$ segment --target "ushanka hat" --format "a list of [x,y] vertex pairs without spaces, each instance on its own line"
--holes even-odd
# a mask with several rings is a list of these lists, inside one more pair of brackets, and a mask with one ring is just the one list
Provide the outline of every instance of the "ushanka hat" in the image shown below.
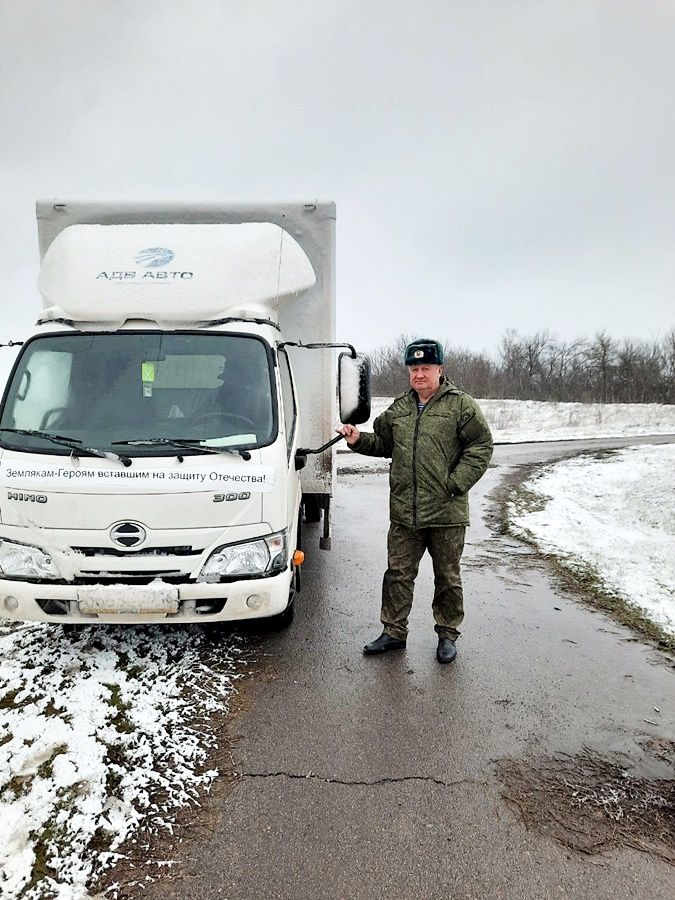
[[438,341],[431,339],[418,339],[408,344],[405,350],[405,366],[420,365],[443,365],[443,350],[442,346]]

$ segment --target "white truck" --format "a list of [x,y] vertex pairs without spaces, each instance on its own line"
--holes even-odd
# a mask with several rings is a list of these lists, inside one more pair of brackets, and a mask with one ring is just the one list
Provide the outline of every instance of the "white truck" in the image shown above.
[[[37,210],[41,260],[39,288],[44,304],[35,333],[23,343],[7,382],[0,411],[0,617],[65,623],[199,622],[267,618],[283,626],[292,620],[294,594],[300,586],[302,510],[306,520],[322,521],[321,546],[330,548],[330,503],[335,477],[333,451],[338,399],[341,421],[358,424],[369,418],[369,363],[349,345],[335,345],[335,205],[329,202],[264,205],[159,205],[38,202]],[[347,347],[339,356],[337,388],[333,347]]]

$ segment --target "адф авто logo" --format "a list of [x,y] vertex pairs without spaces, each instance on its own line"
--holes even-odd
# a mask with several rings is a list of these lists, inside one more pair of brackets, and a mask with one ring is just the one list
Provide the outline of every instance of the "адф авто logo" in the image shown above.
[[135,257],[136,264],[146,269],[146,271],[126,270],[101,271],[96,276],[97,280],[101,279],[112,282],[145,283],[168,283],[169,281],[188,280],[193,277],[194,271],[173,271],[165,268],[175,259],[175,252],[165,247],[152,247],[140,250]]
[[154,248],[147,248],[142,250],[136,255],[135,260],[138,265],[150,268],[158,268],[169,264],[174,259],[175,253],[167,248],[156,247]]

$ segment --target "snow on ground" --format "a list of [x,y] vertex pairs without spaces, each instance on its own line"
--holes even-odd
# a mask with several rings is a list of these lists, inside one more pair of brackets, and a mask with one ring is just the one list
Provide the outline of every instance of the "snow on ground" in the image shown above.
[[[516,443],[534,441],[574,440],[662,434],[675,434],[675,405],[647,404],[593,404],[483,399],[478,402],[490,426],[495,443]],[[388,460],[362,456],[349,450],[345,442],[337,444],[338,469],[380,470],[388,467]],[[370,421],[359,428],[372,431],[373,419],[388,407],[394,398],[374,397],[372,401],[372,415]]]
[[490,425],[495,441],[503,443],[512,443],[536,441],[574,440],[660,434],[675,434],[675,405],[649,404],[594,404],[504,400],[479,400],[480,405]]
[[202,629],[195,627],[85,627],[75,636],[66,635],[58,625],[0,623],[0,820],[3,824],[0,845],[0,895],[4,898],[75,900],[90,896],[88,888],[118,857],[117,851],[131,834],[170,831],[178,808],[196,803],[217,774],[210,759],[217,745],[215,718],[227,709],[241,665],[241,648],[236,638],[210,644]]
[[649,618],[670,633],[675,634],[675,444],[628,447],[623,450],[584,455],[542,467],[523,487],[541,501],[543,508],[528,509],[531,500],[519,495],[509,508],[509,519],[515,532],[529,536],[544,551],[556,553],[571,569],[581,563],[593,571],[610,591],[643,610]]

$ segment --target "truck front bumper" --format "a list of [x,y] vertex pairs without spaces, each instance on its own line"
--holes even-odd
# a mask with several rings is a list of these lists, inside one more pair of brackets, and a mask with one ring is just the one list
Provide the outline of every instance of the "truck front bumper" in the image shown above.
[[105,585],[104,602],[97,600],[96,585],[81,586],[68,584],[36,583],[0,579],[0,618],[21,621],[57,622],[73,624],[104,624],[183,623],[217,621],[232,621],[270,617],[282,613],[289,604],[293,573],[289,568],[275,576],[222,583],[195,583],[139,585],[127,584]]

